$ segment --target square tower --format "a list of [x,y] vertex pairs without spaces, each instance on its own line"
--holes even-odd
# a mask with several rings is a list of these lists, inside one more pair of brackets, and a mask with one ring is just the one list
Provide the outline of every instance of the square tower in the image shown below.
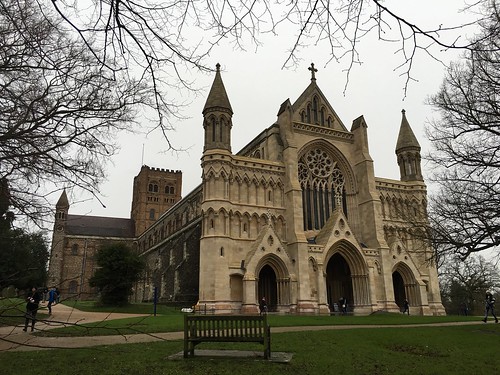
[[161,168],[156,168],[143,165],[138,175],[134,177],[133,194],[131,213],[131,218],[135,223],[135,235],[138,236],[151,226],[161,215],[181,200],[182,178],[182,172],[178,170],[175,171]]

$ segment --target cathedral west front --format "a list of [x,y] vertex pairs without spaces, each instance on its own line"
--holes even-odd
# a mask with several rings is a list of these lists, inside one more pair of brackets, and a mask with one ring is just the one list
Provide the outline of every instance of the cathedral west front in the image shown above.
[[[420,146],[403,111],[395,153],[400,172],[400,181],[376,177],[368,146],[367,125],[362,115],[355,119],[348,130],[320,90],[312,64],[310,83],[293,103],[288,99],[278,106],[276,121],[252,140],[239,153],[232,153],[231,142],[233,109],[218,64],[214,80],[203,109],[204,149],[201,157],[202,183],[185,197],[169,194],[180,190],[180,174],[144,166],[135,181],[130,223],[120,223],[132,227],[124,240],[144,257],[147,266],[142,279],[134,289],[133,301],[150,301],[156,289],[161,301],[185,303],[217,313],[257,313],[259,300],[265,297],[270,311],[288,313],[329,314],[341,298],[346,298],[349,312],[359,316],[379,311],[399,312],[406,298],[414,315],[445,315],[441,301],[436,267],[432,260],[433,250],[418,234],[418,226],[426,223],[426,186],[421,173]],[[86,237],[97,249],[102,241],[102,233],[74,235],[61,228],[68,224],[70,206],[63,200],[65,212],[56,220],[59,248],[52,251],[50,276],[52,282],[60,284],[72,278],[69,271],[64,275],[65,259],[70,259],[71,243]],[[155,210],[152,204],[168,200],[172,204]],[[81,289],[85,280],[81,277],[75,280]],[[81,269],[77,254],[74,270]],[[56,253],[59,263],[53,263]],[[96,291],[88,290],[89,297]]]

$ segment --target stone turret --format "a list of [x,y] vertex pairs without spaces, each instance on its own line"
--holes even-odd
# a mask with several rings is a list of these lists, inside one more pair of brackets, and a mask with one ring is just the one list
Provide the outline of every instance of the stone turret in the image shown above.
[[68,199],[65,188],[56,204],[56,213],[55,220],[61,224],[67,220],[67,217],[70,205]]
[[231,139],[232,117],[233,113],[220,73],[220,64],[216,64],[216,75],[202,113],[204,117],[203,125],[205,130],[204,147],[204,151],[215,149],[223,149],[231,152]]
[[402,119],[399,133],[396,148],[397,161],[400,169],[400,176],[401,181],[423,181],[421,169],[421,153],[420,155],[421,148],[418,141],[413,132],[406,117],[405,110],[402,110]]

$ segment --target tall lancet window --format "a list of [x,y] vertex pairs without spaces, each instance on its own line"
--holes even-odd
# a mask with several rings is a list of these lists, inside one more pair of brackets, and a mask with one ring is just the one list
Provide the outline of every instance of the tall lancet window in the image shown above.
[[318,230],[323,227],[336,207],[342,208],[347,216],[345,199],[344,176],[336,164],[326,152],[318,148],[309,151],[300,158],[298,166],[298,172],[302,193],[303,218],[304,230]]

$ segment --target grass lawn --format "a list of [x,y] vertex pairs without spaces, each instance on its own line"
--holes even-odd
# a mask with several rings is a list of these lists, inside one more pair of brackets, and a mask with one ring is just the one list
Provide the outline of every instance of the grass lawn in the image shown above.
[[[84,324],[46,331],[38,334],[49,336],[87,336],[144,333],[183,331],[183,314],[180,309],[158,305],[157,310],[157,316],[149,315],[145,317],[101,321],[96,323]],[[301,326],[336,325],[384,325],[427,324],[440,322],[461,321],[477,321],[479,317],[449,316],[442,317],[432,316],[409,316],[401,314],[393,314],[381,313],[368,316],[327,316],[269,315],[269,322],[272,327]],[[125,313],[138,313],[147,314],[152,312],[152,304],[135,304],[118,308],[96,307],[93,302],[64,302],[68,305],[86,311],[114,312]]]
[[[169,355],[180,352],[183,346],[182,341],[177,341],[109,346],[81,349],[47,350],[32,352],[0,352],[0,372],[4,375],[31,374],[97,374],[101,375],[122,374],[146,375],[167,374],[183,374],[198,375],[223,374],[240,375],[259,374],[274,375],[343,374],[370,375],[385,374],[488,375],[499,375],[500,363],[500,325],[494,324],[468,326],[401,328],[363,328],[349,330],[272,334],[272,350],[290,352],[295,355],[289,365],[246,359],[209,359],[201,357],[175,361],[166,359]],[[261,350],[262,346],[251,344],[225,344],[225,348]],[[221,348],[220,344],[199,344],[198,349]]]
[[[386,325],[395,324],[404,326],[400,328],[391,327],[280,333],[272,333],[272,350],[294,353],[290,364],[280,364],[251,359],[207,358],[199,357],[186,360],[168,360],[168,356],[182,351],[183,341],[169,341],[150,343],[105,346],[80,349],[64,349],[21,352],[0,352],[0,374],[5,375],[27,373],[31,375],[51,373],[69,375],[97,374],[101,375],[122,374],[144,375],[171,374],[209,375],[213,374],[248,375],[256,374],[277,375],[339,374],[372,375],[384,374],[495,375],[500,374],[500,324],[488,324],[446,327],[403,327],[407,324],[479,320],[479,317],[459,317],[455,316],[437,317],[408,316],[400,314],[375,314],[368,316],[319,316],[269,315],[271,327],[306,325],[338,325],[353,324]],[[100,322],[80,328],[68,328],[46,331],[51,335],[89,335],[126,333],[178,331],[182,330],[183,316],[179,309],[158,306],[157,316]],[[118,312],[151,313],[151,304],[133,305],[118,309],[98,308],[91,303],[68,304],[82,310]],[[198,349],[219,348],[262,351],[262,346],[255,344],[221,344],[207,343],[198,345]],[[12,306],[3,302],[2,310],[19,314],[24,303],[18,301]]]

